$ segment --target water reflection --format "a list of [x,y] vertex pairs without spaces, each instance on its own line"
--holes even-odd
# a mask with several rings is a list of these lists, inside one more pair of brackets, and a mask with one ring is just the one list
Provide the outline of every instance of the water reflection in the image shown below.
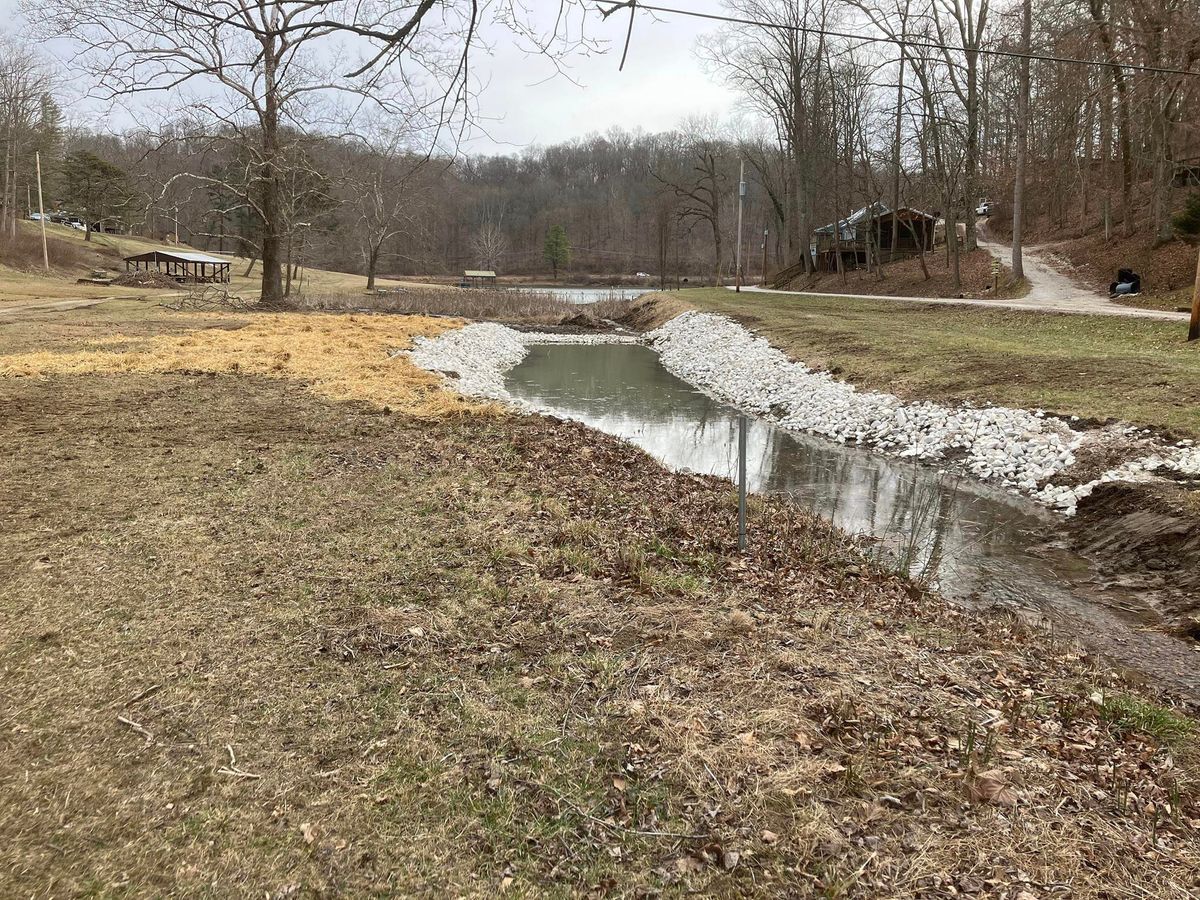
[[[909,461],[896,460],[810,436],[791,434],[762,420],[752,419],[748,433],[748,483],[755,492],[783,493],[850,532],[876,536],[904,568],[954,597],[978,596],[1035,603],[1027,568],[1044,568],[1046,563],[1025,551],[1039,540],[1050,515],[1031,503]],[[736,474],[737,413],[665,371],[654,352],[642,346],[607,345],[603,346],[537,346],[509,376],[509,391],[539,408],[582,421],[599,430],[630,440],[672,468],[731,478]]]
[[547,293],[570,303],[581,304],[612,300],[632,300],[658,289],[651,287],[638,286],[594,287],[568,286],[518,286],[510,289],[526,292]]
[[[1097,588],[1090,564],[1075,554],[1045,545],[1048,527],[1057,517],[1031,502],[915,463],[892,459],[811,436],[793,434],[752,418],[748,436],[748,480],[755,492],[784,493],[850,532],[875,536],[915,576],[922,577],[950,598],[986,604],[1009,602],[1063,625],[1093,647],[1194,696],[1200,696],[1200,680],[1187,647],[1157,630],[1137,627],[1158,617],[1131,591]],[[534,346],[526,359],[509,374],[510,393],[543,410],[574,419],[635,443],[670,467],[730,478],[736,473],[737,413],[665,371],[653,350],[637,345]]]

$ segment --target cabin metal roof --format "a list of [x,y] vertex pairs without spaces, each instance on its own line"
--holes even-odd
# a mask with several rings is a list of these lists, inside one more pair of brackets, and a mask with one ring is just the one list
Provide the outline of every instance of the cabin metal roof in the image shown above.
[[229,265],[231,260],[191,251],[155,250],[124,257],[125,261],[147,261],[151,262],[166,261]]

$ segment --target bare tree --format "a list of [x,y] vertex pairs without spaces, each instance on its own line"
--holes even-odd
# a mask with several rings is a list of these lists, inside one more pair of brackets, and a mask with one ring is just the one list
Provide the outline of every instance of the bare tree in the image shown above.
[[713,247],[712,282],[713,286],[720,285],[723,261],[722,212],[726,198],[727,178],[721,167],[722,145],[716,139],[704,135],[705,123],[696,122],[684,126],[694,134],[684,141],[690,165],[686,170],[677,172],[653,172],[654,176],[673,193],[677,201],[675,211],[676,219],[690,228],[702,225],[707,226],[711,234]]
[[499,270],[501,260],[508,248],[508,242],[504,229],[505,210],[502,205],[499,209],[485,208],[478,228],[472,238],[472,251],[481,267],[488,270]]
[[[234,141],[246,151],[245,179],[223,185],[238,194],[261,222],[262,304],[269,306],[283,303],[282,265],[288,226],[282,201],[291,136],[316,128],[343,129],[367,113],[398,116],[431,132],[431,140],[445,128],[461,127],[472,87],[469,60],[478,41],[482,12],[477,0],[386,0],[368,5],[349,0],[217,0],[208,4],[182,0],[51,0],[27,5],[27,13],[45,35],[70,37],[81,47],[80,61],[90,66],[108,99],[128,98],[151,92],[191,93],[189,104],[209,126],[214,140]],[[491,7],[491,15],[542,52],[550,52],[553,40],[574,32],[556,18],[552,36],[536,34],[521,0],[502,0]],[[560,0],[563,14],[580,7],[576,0]],[[187,173],[188,177],[210,182],[214,176]]]
[[830,178],[835,141],[831,131],[827,57],[834,51],[821,31],[838,23],[831,0],[800,4],[785,0],[729,0],[729,9],[745,20],[766,23],[762,25],[736,24],[724,31],[706,55],[712,65],[723,73],[729,83],[743,92],[775,129],[779,151],[786,158],[783,191],[788,252],[792,259],[799,259],[805,273],[813,268],[808,250],[816,217],[817,204]]
[[[1028,148],[1030,73],[1030,62],[1027,57],[1020,61],[1020,71],[1017,101],[1017,126],[1013,197],[1013,225],[1011,267],[1014,278],[1019,280],[1024,278],[1023,249],[1025,185],[1025,172]],[[1022,13],[1021,46],[1023,54],[1029,54],[1031,50],[1032,30],[1032,0],[1022,0]]]
[[[988,0],[933,0],[932,15],[946,65],[945,72],[965,112],[965,141],[963,161],[964,214],[966,227],[965,247],[969,250],[977,249],[976,205],[979,201],[980,89],[980,50],[983,46],[990,8]],[[961,47],[961,61],[958,52],[950,49],[953,41]],[[943,23],[947,17],[952,24],[952,30]]]
[[25,206],[24,200],[34,176],[34,153],[40,150],[44,152],[53,140],[57,125],[57,110],[50,96],[51,79],[33,53],[5,41],[0,41],[0,141],[4,141],[3,169],[0,175],[0,232],[15,236],[20,212]]

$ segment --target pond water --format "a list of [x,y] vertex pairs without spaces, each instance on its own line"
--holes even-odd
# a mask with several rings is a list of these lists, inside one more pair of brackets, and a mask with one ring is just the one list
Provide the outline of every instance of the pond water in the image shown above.
[[598,286],[519,286],[511,289],[528,292],[547,293],[565,301],[581,305],[606,300],[630,300],[658,290],[650,286],[620,286],[616,287]]
[[[1178,689],[1200,697],[1200,675],[1193,673],[1195,656],[1181,641],[1147,627],[1157,616],[1129,591],[1101,588],[1087,560],[1051,544],[1059,518],[1036,504],[934,468],[787,431],[752,416],[748,430],[748,487],[757,493],[784,494],[850,532],[876,537],[881,548],[947,597],[968,604],[989,605],[1001,603],[1066,626],[1094,648],[1119,660],[1124,666],[1170,680]],[[540,410],[578,421],[636,444],[669,467],[733,479],[737,465],[738,413],[664,370],[655,351],[640,345],[536,345],[506,379],[509,392]]]

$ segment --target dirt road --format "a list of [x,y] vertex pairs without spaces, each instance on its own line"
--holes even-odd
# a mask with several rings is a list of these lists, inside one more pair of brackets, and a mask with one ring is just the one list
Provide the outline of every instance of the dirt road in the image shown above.
[[12,322],[24,317],[31,313],[50,312],[61,311],[89,307],[114,300],[121,299],[137,299],[132,297],[114,297],[96,298],[73,298],[53,300],[48,299],[0,304],[0,323]]
[[[1043,248],[1031,247],[1025,249],[1024,260],[1025,275],[1030,284],[1030,291],[1025,297],[1013,299],[967,299],[784,291],[755,287],[744,287],[744,291],[815,296],[850,296],[862,299],[887,300],[916,303],[964,305],[1008,308],[1027,311],[1068,313],[1177,321],[1184,321],[1189,317],[1184,313],[1125,306],[1111,302],[1106,296],[1077,283],[1060,269],[1066,265]],[[1011,246],[981,238],[977,244],[1007,265],[1011,256]]]

